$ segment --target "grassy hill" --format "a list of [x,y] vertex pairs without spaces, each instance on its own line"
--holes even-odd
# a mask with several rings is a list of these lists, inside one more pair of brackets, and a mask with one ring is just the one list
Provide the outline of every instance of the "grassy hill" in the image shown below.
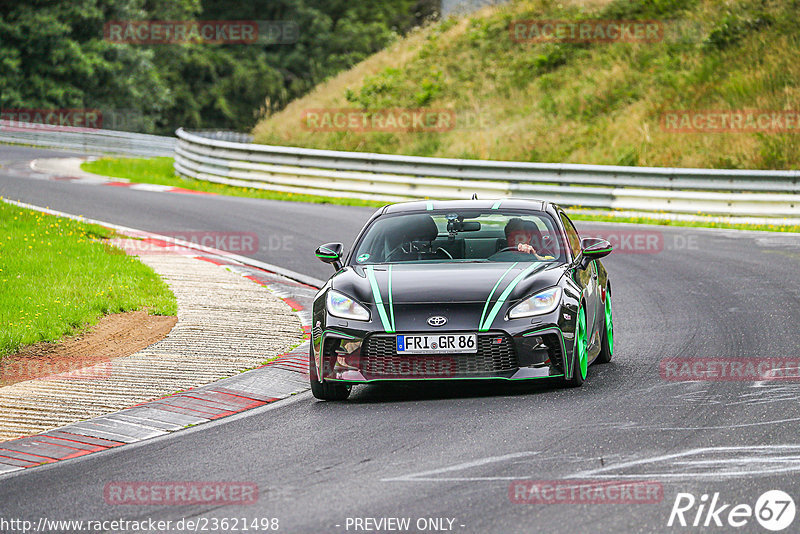
[[[547,162],[727,168],[797,169],[800,164],[800,124],[794,133],[692,133],[668,131],[660,124],[664,113],[673,110],[800,110],[800,0],[626,0],[577,2],[573,0],[520,0],[463,18],[445,20],[420,30],[316,88],[310,94],[260,122],[253,131],[257,143],[430,156]],[[453,110],[458,126],[444,132],[415,132],[311,131],[302,124],[303,110],[333,108],[379,110],[389,108],[424,108]],[[656,20],[663,29],[663,39],[656,42],[536,43],[516,42],[508,31],[511,21],[526,20]]]

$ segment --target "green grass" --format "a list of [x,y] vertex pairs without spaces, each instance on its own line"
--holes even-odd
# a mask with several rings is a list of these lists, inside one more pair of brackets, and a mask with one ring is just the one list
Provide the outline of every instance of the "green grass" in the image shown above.
[[0,201],[0,357],[18,351],[21,347],[42,341],[55,341],[66,335],[75,334],[107,314],[145,309],[156,315],[177,315],[177,305],[174,295],[152,269],[104,241],[113,235],[112,230],[22,208]]
[[[411,155],[520,161],[680,167],[761,169],[800,169],[800,134],[794,133],[678,133],[662,127],[660,118],[668,110],[800,110],[800,34],[797,30],[798,0],[514,0],[460,18],[443,20],[409,36],[324,83],[280,111],[264,118],[253,130],[255,143]],[[658,20],[664,25],[664,39],[653,43],[517,43],[510,37],[509,26],[513,20]],[[443,132],[372,132],[356,129],[332,132],[316,131],[303,122],[304,110],[340,108],[375,110],[394,108],[450,109],[456,113],[456,128]],[[481,122],[466,120],[478,116]]]
[[577,210],[567,210],[571,219],[578,221],[588,221],[622,223],[640,224],[666,226],[708,228],[731,229],[753,231],[782,232],[800,233],[800,225],[760,224],[751,224],[733,223],[721,221],[689,221],[640,216],[636,217],[626,216],[614,216],[612,211],[610,215],[584,214]]
[[247,188],[183,178],[175,174],[173,167],[174,158],[160,157],[158,158],[105,158],[83,163],[80,167],[85,171],[105,176],[128,179],[132,182],[157,184],[222,195],[286,201],[376,207],[382,206],[386,202],[335,197],[329,197],[273,191],[256,188]]

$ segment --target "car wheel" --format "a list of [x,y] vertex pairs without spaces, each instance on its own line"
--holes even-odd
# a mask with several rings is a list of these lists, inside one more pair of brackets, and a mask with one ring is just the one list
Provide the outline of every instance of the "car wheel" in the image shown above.
[[580,306],[576,320],[572,364],[572,375],[570,379],[565,379],[564,382],[567,387],[580,387],[586,378],[588,369],[588,345],[586,325],[586,317],[584,307]]
[[607,363],[611,361],[613,354],[614,346],[613,323],[611,297],[611,293],[608,289],[606,292],[605,313],[605,325],[600,352],[596,360],[599,363]]
[[315,398],[322,400],[329,400],[333,401],[340,400],[346,400],[349,396],[352,385],[332,382],[319,381],[313,353],[313,346],[310,346],[309,355],[309,376],[312,393]]

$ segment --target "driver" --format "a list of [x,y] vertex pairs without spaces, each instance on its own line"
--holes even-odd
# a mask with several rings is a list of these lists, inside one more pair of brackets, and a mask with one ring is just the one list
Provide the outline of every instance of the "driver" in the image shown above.
[[[509,220],[504,229],[507,242],[509,248],[515,248],[519,252],[530,254],[534,255],[538,260],[552,260],[555,258],[544,253],[544,238],[539,228],[535,223],[516,217]],[[540,255],[531,243],[536,242],[544,254]]]

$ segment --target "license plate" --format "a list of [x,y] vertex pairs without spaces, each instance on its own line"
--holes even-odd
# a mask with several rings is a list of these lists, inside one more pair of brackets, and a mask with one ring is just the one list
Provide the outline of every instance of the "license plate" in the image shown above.
[[442,353],[446,354],[461,353],[477,353],[477,334],[436,334],[434,335],[397,335],[397,354],[429,354]]

